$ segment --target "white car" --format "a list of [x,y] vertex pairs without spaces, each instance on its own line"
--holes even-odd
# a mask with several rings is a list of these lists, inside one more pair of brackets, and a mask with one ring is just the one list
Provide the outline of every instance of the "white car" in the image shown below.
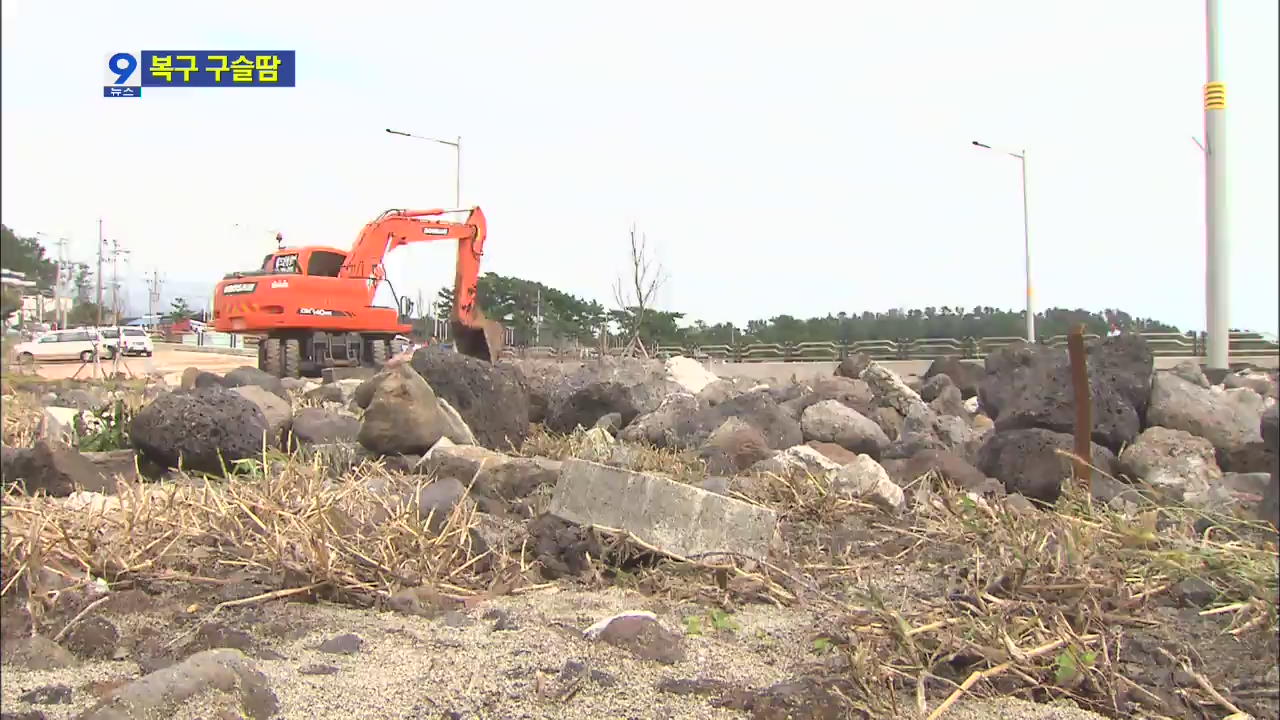
[[17,344],[14,348],[14,356],[21,362],[72,359],[79,359],[83,362],[91,362],[94,358],[95,354],[102,342],[101,336],[93,329],[82,328],[49,332],[34,340]]
[[112,357],[118,348],[122,347],[124,356],[133,355],[151,356],[154,351],[154,344],[144,328],[135,326],[102,328],[100,332],[105,348],[104,353],[105,357]]

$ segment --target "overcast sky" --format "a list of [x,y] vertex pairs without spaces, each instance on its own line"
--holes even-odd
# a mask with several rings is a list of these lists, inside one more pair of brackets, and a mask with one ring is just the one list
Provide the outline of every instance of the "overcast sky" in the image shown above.
[[[972,147],[973,140],[1028,150],[1032,267],[1038,306],[1115,307],[1197,329],[1204,327],[1203,155],[1191,138],[1203,134],[1204,0],[896,0],[892,2],[525,2],[203,3],[3,0],[1,219],[21,234],[68,235],[77,259],[92,259],[100,216],[107,235],[131,249],[130,276],[159,268],[170,296],[180,291],[200,305],[223,272],[257,266],[279,229],[290,243],[349,246],[365,222],[387,208],[453,205],[453,149],[384,133],[384,128],[462,139],[462,201],[482,206],[491,221],[484,269],[535,280],[608,303],[612,279],[625,266],[627,227],[637,222],[670,274],[660,304],[711,321],[930,306],[1023,305],[1022,210],[1017,159]],[[1223,77],[1228,88],[1231,325],[1277,332],[1277,4],[1274,0],[1225,0]],[[100,90],[108,54],[148,49],[297,50],[297,88],[148,89],[141,99],[104,99]],[[389,274],[398,289],[431,293],[452,279],[453,248],[423,243],[389,255]]]

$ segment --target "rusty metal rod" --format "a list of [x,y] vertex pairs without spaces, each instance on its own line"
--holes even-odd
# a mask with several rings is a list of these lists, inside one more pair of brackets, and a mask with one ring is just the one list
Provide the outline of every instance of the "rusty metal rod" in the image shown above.
[[1083,479],[1091,495],[1092,488],[1091,453],[1091,396],[1087,369],[1084,336],[1085,325],[1079,323],[1071,331],[1068,338],[1068,347],[1076,412],[1074,431],[1074,474],[1077,481]]

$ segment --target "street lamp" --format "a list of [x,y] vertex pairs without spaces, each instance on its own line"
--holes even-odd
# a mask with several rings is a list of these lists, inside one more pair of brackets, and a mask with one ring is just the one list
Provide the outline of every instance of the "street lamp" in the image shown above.
[[1229,364],[1229,309],[1228,286],[1229,219],[1226,215],[1226,191],[1227,179],[1225,118],[1226,104],[1226,85],[1221,80],[1221,0],[1206,0],[1206,30],[1207,80],[1204,86],[1204,124],[1205,142],[1202,148],[1205,158],[1206,278],[1206,363],[1209,368],[1226,370]]
[[460,166],[461,144],[461,138],[459,135],[455,141],[451,141],[417,135],[401,131],[393,130],[387,127],[386,132],[390,134],[398,135],[437,143],[454,147],[455,151],[455,208],[461,208],[460,195]]
[[1026,302],[1026,336],[1028,342],[1035,343],[1035,319],[1033,303],[1033,289],[1031,277],[1031,260],[1029,240],[1029,229],[1027,195],[1026,164],[1026,153],[1025,149],[1016,152],[1008,150],[998,149],[975,140],[971,143],[978,147],[1005,153],[1020,160],[1023,209],[1025,272]]

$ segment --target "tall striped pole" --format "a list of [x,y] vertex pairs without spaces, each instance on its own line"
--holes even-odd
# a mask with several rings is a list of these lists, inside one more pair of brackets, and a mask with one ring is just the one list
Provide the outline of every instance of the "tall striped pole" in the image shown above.
[[1226,218],[1226,156],[1225,129],[1226,89],[1220,78],[1219,34],[1221,17],[1219,0],[1206,0],[1207,68],[1207,81],[1204,88],[1206,227],[1206,300],[1207,364],[1209,368],[1227,369],[1229,357],[1228,251],[1229,247]]

